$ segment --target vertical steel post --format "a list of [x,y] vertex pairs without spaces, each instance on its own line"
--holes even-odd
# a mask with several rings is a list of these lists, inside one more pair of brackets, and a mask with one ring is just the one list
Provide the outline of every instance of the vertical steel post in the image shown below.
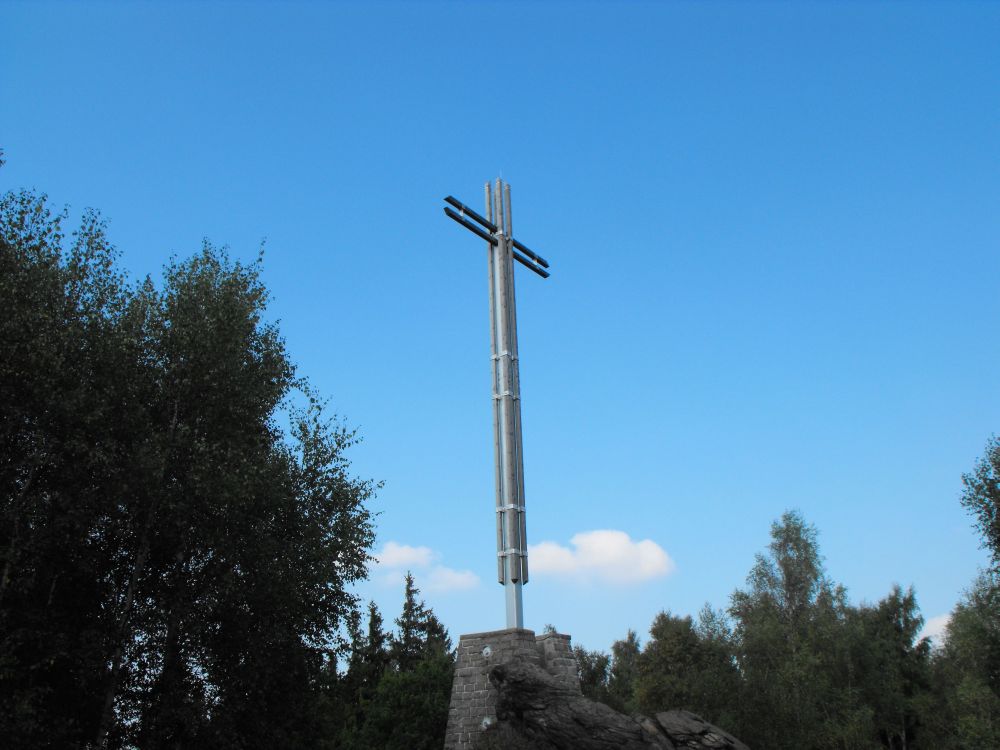
[[517,525],[518,553],[517,566],[521,585],[528,583],[526,528],[523,459],[523,444],[521,426],[521,409],[515,283],[515,275],[513,271],[512,222],[510,191],[509,184],[504,183],[505,228],[508,240],[508,250],[511,256],[509,278],[510,342],[512,355],[510,359],[513,402],[512,408],[514,439],[514,467],[516,482],[517,509],[513,512]]
[[[495,264],[496,248],[491,242],[487,242],[488,258],[489,300],[491,359],[491,385],[493,424],[495,479],[496,535],[498,580],[499,584],[505,584],[504,532],[502,471],[502,442],[501,438],[502,420],[499,395],[501,391],[500,380],[500,365],[497,317],[497,301]],[[486,217],[490,222],[497,224],[499,211],[494,209],[491,185],[488,181],[485,185],[485,201]]]
[[491,322],[493,330],[491,339],[495,344],[496,377],[494,381],[495,424],[499,447],[496,466],[499,489],[497,505],[499,539],[498,557],[502,562],[502,582],[505,588],[507,628],[523,628],[522,586],[523,582],[522,568],[526,553],[523,542],[523,472],[521,468],[520,413],[517,362],[516,322],[514,305],[513,270],[509,228],[509,188],[505,190],[502,182],[497,180],[492,194],[493,214],[490,218],[497,227],[496,246],[492,248],[492,299]]

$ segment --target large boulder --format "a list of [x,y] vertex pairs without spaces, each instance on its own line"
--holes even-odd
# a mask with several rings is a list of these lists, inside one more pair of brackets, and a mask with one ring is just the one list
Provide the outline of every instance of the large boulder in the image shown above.
[[746,745],[719,728],[686,711],[659,712],[654,718],[626,715],[585,697],[564,682],[558,681],[541,668],[529,663],[517,661],[491,667],[488,678],[497,690],[496,714],[498,723],[483,734],[479,747],[512,750],[749,750]]
[[672,742],[676,748],[704,748],[714,750],[750,750],[745,744],[718,727],[709,723],[692,712],[680,710],[656,713],[655,719],[660,729]]

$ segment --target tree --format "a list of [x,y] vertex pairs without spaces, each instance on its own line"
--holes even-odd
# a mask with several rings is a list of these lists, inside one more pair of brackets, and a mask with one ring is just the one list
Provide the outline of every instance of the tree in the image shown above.
[[384,631],[381,613],[374,602],[370,602],[367,632],[363,634],[358,623],[354,620],[349,624],[352,640],[347,672],[329,689],[342,697],[341,705],[331,706],[327,711],[333,715],[331,723],[335,728],[339,746],[355,747],[359,736],[365,725],[370,705],[374,700],[380,683],[390,666],[391,661],[389,652],[390,634]]
[[576,659],[582,694],[587,697],[605,703],[609,702],[608,686],[610,663],[610,655],[597,650],[591,651],[580,645],[573,647],[573,652]]
[[424,656],[446,654],[451,651],[451,642],[446,630],[431,610],[426,607],[423,601],[417,598],[420,592],[416,586],[411,572],[407,572],[405,579],[404,603],[400,616],[396,619],[397,633],[391,640],[390,657],[395,669],[400,672],[411,671]]
[[846,624],[848,608],[844,589],[827,581],[819,552],[816,529],[796,511],[788,511],[772,527],[768,555],[758,555],[747,580],[748,588],[733,593],[729,612],[735,621],[734,650],[742,681],[738,726],[733,731],[751,746],[774,748],[835,747],[860,746],[864,717],[857,714],[847,679],[850,655]]
[[973,748],[1000,746],[1000,724],[995,717],[1000,716],[1000,582],[993,571],[982,571],[951,614],[942,644],[932,655],[932,675],[935,703],[929,713],[929,733],[938,746],[947,749],[965,750]]
[[363,685],[368,691],[373,690],[385,672],[390,662],[389,648],[389,634],[383,630],[383,620],[377,606],[374,602],[369,602],[369,621],[367,633],[363,643],[363,650],[360,656],[360,664],[364,666],[364,672]]
[[660,612],[654,619],[650,629],[650,636],[639,662],[639,677],[636,687],[636,699],[641,710],[646,713],[653,713],[671,708],[679,708],[698,712],[693,691],[699,665],[699,642],[691,618],[675,616],[668,612]]
[[988,439],[985,456],[978,461],[973,471],[963,475],[962,505],[973,517],[984,547],[991,553],[990,566],[979,574],[951,614],[943,644],[933,655],[935,702],[930,731],[942,747],[969,748],[1000,746],[1000,723],[996,718],[1000,713],[1000,519],[998,513],[1000,494],[1000,442],[995,436]]
[[[312,707],[321,697],[318,688],[340,643],[338,629],[357,606],[346,586],[364,576],[374,535],[366,504],[376,485],[349,477],[345,454],[355,435],[323,415],[323,406],[295,372],[276,327],[262,321],[268,295],[260,279],[260,262],[243,266],[207,243],[197,256],[168,265],[161,291],[149,280],[130,287],[116,269],[116,254],[96,213],[88,213],[68,252],[63,250],[62,216],[52,217],[43,195],[5,195],[0,212],[0,292],[10,305],[0,329],[0,430],[0,728],[14,746],[187,746],[298,747],[317,738]],[[290,434],[275,422],[282,409],[294,416]],[[297,392],[310,402],[298,409],[292,400]]]
[[[148,487],[135,511],[134,553],[126,557],[130,581],[137,580],[143,606],[123,613],[119,645],[124,645],[141,690],[122,694],[122,710],[135,718],[143,745],[157,748],[201,733],[224,745],[246,736],[271,746],[292,746],[310,726],[308,707],[313,696],[309,685],[338,626],[356,604],[343,585],[363,577],[373,534],[365,502],[372,493],[372,484],[348,478],[344,454],[354,435],[323,417],[322,407],[304,383],[298,383],[276,328],[260,321],[268,296],[259,279],[259,267],[231,263],[224,253],[206,244],[199,256],[168,266],[163,291],[140,300],[153,335],[147,350],[153,381],[150,397],[162,442]],[[288,440],[273,418],[296,384],[309,396],[309,405],[301,410],[289,404],[294,429]],[[108,691],[116,690],[117,675],[110,674]]]
[[363,748],[384,748],[388,750],[439,750],[444,742],[453,676],[453,661],[445,654],[427,654],[406,671],[391,670],[384,675],[369,706],[365,722],[358,734],[356,742],[352,747]]
[[852,657],[860,698],[871,711],[871,722],[882,746],[892,748],[914,747],[920,734],[920,726],[930,704],[930,643],[925,639],[917,639],[923,623],[912,587],[904,593],[898,585],[875,606],[862,606],[852,614],[858,625]]
[[699,613],[695,626],[699,641],[701,670],[697,677],[699,702],[703,716],[721,727],[736,727],[741,683],[735,660],[734,641],[731,626],[725,612],[712,609],[707,602]]
[[[359,692],[356,716],[340,735],[345,748],[384,748],[396,750],[437,750],[444,742],[454,669],[454,661],[451,644],[447,631],[430,608],[421,600],[412,575],[408,572],[405,579],[404,601],[400,616],[395,620],[398,631],[389,638],[388,652],[375,644],[376,640],[384,643],[380,620],[369,619],[369,635],[362,643],[362,654],[351,664],[358,673],[371,674],[381,670],[377,684]],[[353,679],[350,671],[346,679]]]
[[104,543],[119,517],[109,499],[124,495],[128,461],[137,455],[133,415],[122,405],[128,401],[127,381],[134,368],[128,357],[130,331],[124,312],[126,295],[99,217],[88,211],[67,249],[62,228],[65,213],[53,215],[44,196],[26,192],[4,195],[0,203],[0,295],[6,302],[0,321],[0,495],[0,733],[11,746],[72,745],[93,738],[100,710],[101,676],[107,657],[110,593],[106,574],[111,551]]
[[691,617],[679,617],[667,612],[662,612],[655,617],[650,629],[650,637],[639,658],[635,692],[635,702],[643,713],[651,714],[670,709],[688,709],[714,723],[730,718],[727,712],[737,697],[736,673],[731,654],[716,641],[702,636]]
[[982,546],[990,552],[992,568],[1000,573],[1000,439],[993,435],[987,442],[985,455],[978,461],[973,471],[962,476],[963,490],[960,501],[964,508],[974,516],[976,528],[982,536]]
[[640,655],[641,651],[639,639],[635,631],[628,629],[625,639],[616,641],[612,644],[611,655],[611,664],[608,681],[608,693],[609,705],[619,711],[629,713],[634,712],[636,708],[635,695],[636,682],[639,670]]
[[974,472],[962,476],[964,491],[961,498],[962,505],[976,518],[976,527],[982,537],[982,544],[990,551],[992,567],[980,573],[953,614],[947,630],[946,648],[959,663],[966,674],[974,674],[1000,701],[1000,440],[995,435],[987,442],[986,455],[977,463]]
[[963,673],[974,674],[1000,698],[1000,582],[995,574],[985,570],[976,579],[952,614],[946,629],[944,653],[951,656]]

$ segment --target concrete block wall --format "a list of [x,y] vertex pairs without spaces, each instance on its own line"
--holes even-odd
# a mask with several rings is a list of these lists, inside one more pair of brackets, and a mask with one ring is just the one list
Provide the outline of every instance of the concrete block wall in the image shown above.
[[471,750],[477,738],[496,721],[496,692],[488,679],[488,671],[492,666],[516,660],[522,660],[543,668],[560,681],[579,690],[579,681],[569,635],[549,633],[536,637],[533,631],[525,629],[507,629],[460,636],[444,750]]

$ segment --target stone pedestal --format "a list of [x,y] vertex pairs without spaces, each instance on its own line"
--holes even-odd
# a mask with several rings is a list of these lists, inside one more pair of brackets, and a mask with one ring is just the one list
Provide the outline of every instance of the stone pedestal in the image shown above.
[[572,651],[569,634],[547,633],[536,636],[533,631],[525,629],[506,629],[495,631],[461,635],[459,645],[444,748],[448,750],[471,750],[481,734],[496,722],[496,691],[488,679],[488,670],[495,665],[518,661],[534,664],[579,693],[580,688],[576,662]]

